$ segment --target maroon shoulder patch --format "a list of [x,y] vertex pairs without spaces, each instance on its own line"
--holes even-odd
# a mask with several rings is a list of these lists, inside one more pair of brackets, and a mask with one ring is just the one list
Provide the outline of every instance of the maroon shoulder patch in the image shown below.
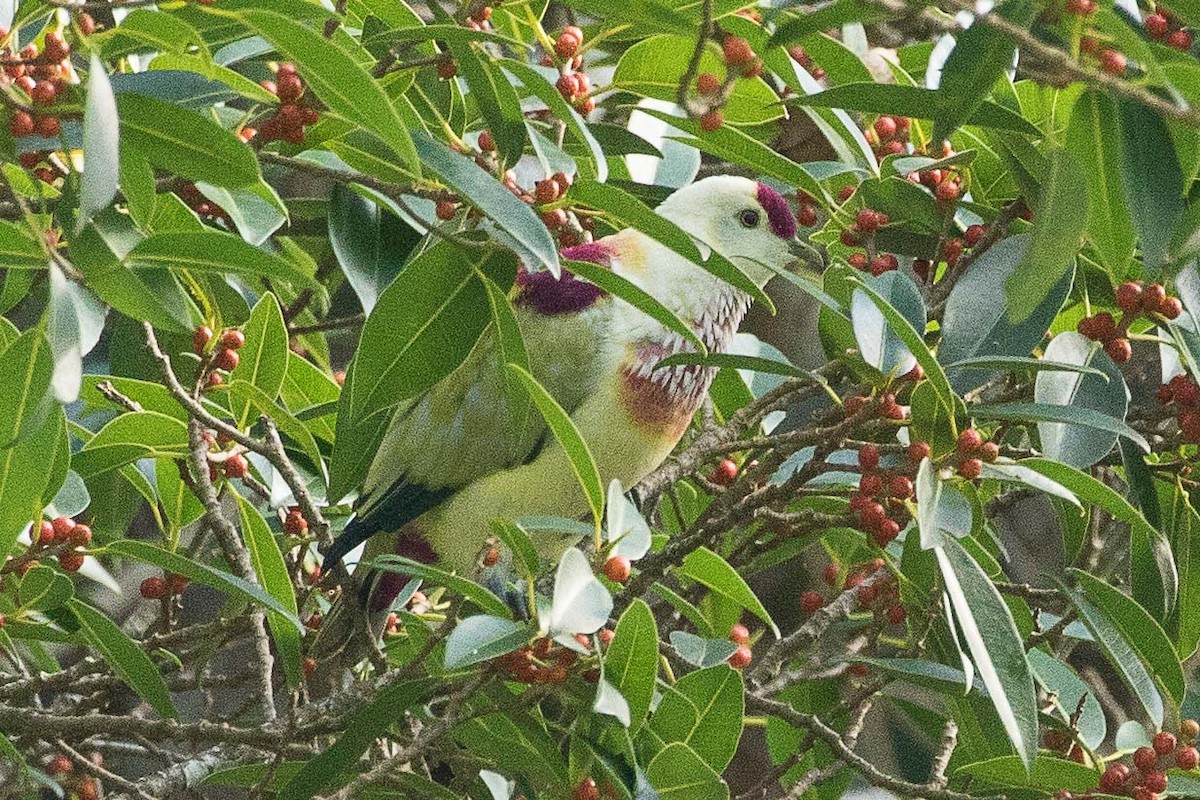
[[[557,279],[548,271],[529,273],[522,267],[518,272],[516,282],[519,289],[516,304],[529,307],[541,314],[549,316],[581,312],[606,295],[604,291],[595,285],[580,279],[566,269],[562,270],[561,277]],[[595,263],[606,267],[611,266],[611,253],[608,247],[599,243],[589,243],[563,249],[560,254],[566,259]]]
[[757,191],[757,200],[767,214],[769,224],[774,234],[785,239],[791,239],[796,235],[797,227],[795,218],[786,200],[778,191],[760,181]]
[[[428,539],[416,531],[409,530],[398,533],[394,550],[396,554],[423,564],[433,564],[437,562],[437,555]],[[368,607],[373,613],[388,609],[411,578],[410,576],[392,572],[384,572],[379,575],[378,581],[372,592]]]

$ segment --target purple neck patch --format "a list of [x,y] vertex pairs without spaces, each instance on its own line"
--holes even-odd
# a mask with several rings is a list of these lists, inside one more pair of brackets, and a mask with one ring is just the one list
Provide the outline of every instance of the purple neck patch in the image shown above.
[[[516,280],[519,292],[516,298],[517,304],[530,307],[539,313],[548,316],[577,313],[589,307],[605,295],[604,291],[593,284],[577,278],[566,269],[562,270],[560,279],[556,279],[547,271],[529,273],[522,267],[518,272]],[[566,259],[589,262],[607,267],[611,266],[611,253],[608,247],[599,243],[589,243],[563,249],[560,254]]]
[[783,239],[792,239],[796,234],[797,228],[795,219],[787,202],[781,194],[770,186],[760,182],[757,191],[757,200],[767,214],[769,224],[774,234]]

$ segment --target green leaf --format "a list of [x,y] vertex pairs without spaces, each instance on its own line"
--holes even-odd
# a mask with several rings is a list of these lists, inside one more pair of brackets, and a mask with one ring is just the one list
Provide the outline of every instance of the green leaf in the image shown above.
[[[288,363],[288,333],[279,304],[274,295],[268,292],[262,296],[251,312],[250,318],[244,326],[245,344],[239,351],[240,359],[238,364],[228,377],[232,381],[243,380],[260,390],[267,399],[273,402],[278,395],[283,384]],[[232,403],[231,408],[237,427],[244,429],[249,422],[254,408],[253,402]]]
[[1150,448],[1143,436],[1121,420],[1093,409],[1077,405],[1057,405],[1041,403],[1006,403],[994,405],[975,405],[971,407],[972,415],[980,418],[1016,421],[1049,421],[1084,426],[1126,437],[1135,443],[1145,452],[1149,452]]
[[967,775],[986,784],[1038,788],[1051,793],[1063,790],[1084,793],[1094,788],[1097,782],[1097,776],[1094,768],[1070,761],[1045,755],[1038,755],[1029,769],[1016,756],[1004,756],[961,766],[954,773]]
[[461,620],[447,637],[444,654],[444,667],[448,670],[455,670],[498,657],[511,652],[529,641],[531,633],[528,628],[509,619],[488,615],[474,615]]
[[[1044,351],[1044,355],[1055,360],[1095,367],[1106,373],[1107,381],[1088,374],[1057,372],[1041,372],[1035,378],[1034,395],[1035,405],[1048,405],[1060,409],[1046,414],[1047,421],[1039,422],[1038,429],[1044,454],[1048,457],[1082,468],[1090,467],[1111,451],[1119,435],[1128,437],[1144,450],[1148,449],[1144,441],[1124,429],[1115,429],[1104,417],[1123,421],[1128,411],[1129,393],[1120,370],[1099,345],[1072,331],[1067,331],[1055,337]],[[1047,411],[1035,408],[1030,411]]]
[[134,93],[122,93],[117,100],[120,123],[121,149],[128,148],[155,166],[185,178],[233,188],[250,185],[260,180],[258,164],[252,150],[233,134],[206,117],[183,108],[173,103]]
[[358,297],[364,312],[371,314],[379,296],[397,275],[419,238],[415,231],[393,214],[388,213],[353,190],[342,186],[335,186],[331,196],[328,219],[329,241],[343,271]]
[[[916,363],[915,358],[902,339],[892,328],[880,307],[876,305],[876,297],[869,297],[862,289],[854,289],[851,296],[850,316],[856,342],[861,356],[866,363],[884,375],[903,375],[910,371]],[[900,313],[916,331],[923,331],[927,325],[926,310],[919,291],[909,278],[897,270],[876,277],[864,278],[886,305]]]
[[[502,368],[504,363],[512,363],[528,371],[530,367],[527,351],[519,323],[507,292],[483,272],[476,272],[486,289],[495,332],[497,366]],[[532,401],[516,375],[502,370],[503,388],[512,434],[509,438],[510,446],[509,458],[521,460],[522,455],[517,450],[532,422]],[[534,561],[533,575],[538,570]]]
[[[708,639],[683,631],[671,631],[669,638],[671,645],[683,660],[698,667],[706,668],[725,663],[736,650],[738,646],[727,639]],[[696,615],[700,616],[697,609]],[[707,625],[707,620],[703,621]]]
[[97,651],[121,678],[127,684],[163,718],[174,718],[178,715],[174,708],[164,679],[147,654],[107,615],[78,599],[72,599],[66,604],[80,625],[80,633],[89,646]]
[[186,456],[189,447],[187,428],[179,419],[150,411],[123,413],[102,427],[73,458],[72,467],[85,479],[144,458],[168,457],[175,458]]
[[1005,283],[1024,260],[1030,243],[1030,234],[1017,234],[998,241],[977,259],[955,285],[947,300],[942,322],[942,335],[937,354],[939,361],[945,364],[951,386],[958,392],[970,391],[985,383],[992,376],[966,373],[961,362],[977,362],[981,359],[1004,357],[1027,357],[1033,348],[1042,342],[1071,288],[1072,276],[1065,274],[1028,317],[1014,324],[1008,319]]
[[[438,242],[410,262],[383,294],[364,326],[352,370],[345,383],[338,420],[360,422],[428,389],[462,362],[486,326],[490,309],[484,286],[475,272],[474,254],[448,242]],[[502,287],[509,286],[516,272],[516,262],[507,251],[491,250],[477,268],[495,278]]]
[[648,714],[655,689],[658,667],[658,633],[654,617],[648,605],[642,599],[635,599],[618,620],[613,639],[608,648],[604,662],[605,676],[627,701],[630,717],[629,731],[632,735],[639,729]]
[[103,63],[97,55],[93,54],[90,63],[83,123],[83,147],[85,167],[80,190],[79,211],[75,224],[77,232],[99,211],[107,207],[115,197],[118,187],[119,151],[119,124],[115,97]]
[[511,620],[513,615],[512,610],[495,595],[477,583],[429,565],[400,556],[390,554],[377,557],[369,563],[372,568],[410,577],[422,579],[460,595],[489,614]]
[[839,29],[845,24],[858,23],[866,25],[885,21],[899,16],[897,12],[877,6],[864,7],[856,0],[837,0],[818,7],[807,7],[801,12],[780,16],[784,21],[779,24],[767,43],[768,48],[777,46],[799,43],[814,34],[833,29]]
[[298,616],[296,597],[283,555],[275,538],[261,514],[241,494],[235,493],[239,510],[242,536],[246,544],[259,585],[287,611],[289,615],[282,615],[273,611],[267,611],[267,620],[282,662],[288,685],[293,688],[299,686],[301,679],[301,634],[290,621]]
[[1118,630],[1157,679],[1177,706],[1184,701],[1185,681],[1178,654],[1158,621],[1132,599],[1104,581],[1078,569],[1070,569],[1069,572],[1092,605]]
[[185,270],[222,275],[229,273],[284,281],[297,288],[308,287],[313,284],[312,278],[302,273],[287,259],[250,245],[237,236],[207,228],[202,231],[184,231],[157,233],[139,242],[126,256],[125,265],[137,272],[147,269],[160,269]]
[[1022,466],[1030,468],[1064,486],[1086,503],[1100,506],[1112,517],[1130,526],[1131,536],[1139,538],[1153,552],[1158,568],[1164,595],[1163,606],[1168,611],[1174,607],[1178,586],[1178,577],[1169,542],[1165,535],[1157,530],[1123,497],[1113,489],[1097,479],[1068,465],[1046,459],[1030,458],[1017,462]]
[[295,613],[260,587],[237,576],[205,565],[181,555],[142,541],[123,539],[105,546],[105,551],[110,554],[135,559],[187,577],[190,581],[238,596],[243,599],[262,606],[286,618],[301,633],[305,629]]
[[1019,372],[1059,371],[1080,374],[1095,375],[1108,382],[1107,374],[1094,367],[1061,361],[1049,360],[1027,356],[976,356],[946,364],[946,370],[1001,370]]
[[959,538],[969,535],[973,529],[974,517],[972,505],[965,495],[954,485],[942,479],[929,458],[922,460],[917,473],[915,485],[917,504],[917,519],[921,548],[931,549],[945,543],[947,534],[952,538]]
[[531,208],[515,196],[489,173],[476,165],[473,161],[420,131],[413,131],[413,139],[422,164],[435,173],[458,194],[463,197],[515,240],[520,254],[529,266],[543,265],[556,274],[559,268],[557,244],[542,221]]
[[501,518],[497,518],[490,521],[490,529],[513,554],[515,559],[514,568],[519,567],[521,576],[529,580],[535,579],[540,571],[540,560],[534,543],[529,534],[517,523]]
[[248,9],[240,12],[240,17],[290,61],[295,63],[300,74],[313,93],[330,109],[344,118],[361,125],[391,147],[404,165],[416,176],[421,173],[421,163],[411,137],[386,92],[348,48],[344,40],[336,36],[327,38],[282,14],[260,9]]
[[710,766],[691,748],[684,744],[676,742],[668,745],[655,754],[646,768],[646,778],[654,788],[660,800],[729,800],[729,789],[716,771]]
[[923,369],[941,404],[950,414],[954,414],[956,397],[950,386],[943,368],[927,347],[923,338],[923,332],[918,332],[907,318],[893,307],[867,282],[855,278],[861,289],[874,303],[881,312],[892,329],[916,359]]
[[1184,199],[1187,193],[1181,166],[1168,125],[1159,115],[1138,103],[1122,100],[1117,103],[1121,132],[1121,176],[1147,273],[1154,276],[1162,269],[1173,231],[1185,208]]
[[1191,658],[1200,643],[1200,615],[1184,611],[1196,607],[1200,602],[1200,517],[1192,505],[1190,494],[1181,485],[1171,486],[1170,527],[1171,542],[1179,574],[1179,594],[1174,623],[1172,627],[1174,644],[1181,658]]
[[175,461],[158,460],[155,467],[156,488],[159,502],[172,530],[177,531],[200,518],[205,511],[201,502],[182,480]]
[[1132,693],[1137,697],[1154,725],[1159,727],[1164,719],[1163,699],[1158,690],[1154,679],[1130,642],[1103,611],[1094,606],[1084,593],[1063,585],[1063,593],[1078,612],[1079,618],[1091,633],[1097,645],[1103,650],[1112,666],[1117,670]]
[[1014,324],[1029,319],[1066,275],[1073,270],[1081,236],[1086,225],[1088,186],[1083,171],[1069,151],[1060,149],[1052,155],[1048,172],[1043,180],[1028,248],[1021,263],[1005,282],[1008,305],[1008,320]]
[[762,302],[773,312],[774,306],[764,292],[746,273],[715,250],[705,259],[691,236],[633,196],[616,186],[589,181],[579,181],[570,187],[569,194],[572,201],[606,212],[616,227],[627,226],[638,230],[703,269]]
[[947,538],[935,550],[946,592],[950,599],[957,627],[967,644],[972,659],[1000,718],[1004,730],[1026,769],[1030,770],[1037,754],[1038,732],[1037,701],[1033,679],[1022,639],[1009,609],[994,586],[977,563],[956,539]]
[[565,454],[574,473],[585,495],[597,526],[601,524],[605,499],[605,489],[595,461],[575,423],[547,390],[527,371],[513,364],[506,364],[505,369],[518,376],[533,402],[538,409]]
[[[912,117],[918,119],[932,119],[939,109],[940,96],[936,90],[904,85],[873,83],[847,83],[815,94],[791,98],[784,104],[791,105],[825,107],[859,111],[875,114],[892,114]],[[1037,138],[1042,136],[1041,131],[1019,114],[991,101],[984,101],[965,122],[976,126],[1012,131]]]
[[37,565],[29,569],[21,579],[18,594],[20,607],[37,611],[47,611],[60,607],[73,597],[74,592],[71,580],[61,573],[47,566]]
[[432,680],[421,680],[394,683],[386,687],[367,705],[359,709],[350,720],[344,732],[332,746],[306,763],[275,795],[276,800],[306,800],[323,791],[337,787],[375,740],[388,731],[391,726],[404,718],[407,711],[421,700],[431,688]]
[[228,394],[234,404],[243,404],[252,409],[255,414],[265,414],[273,420],[281,435],[291,441],[284,444],[294,443],[308,459],[313,470],[319,474],[323,474],[323,463],[321,452],[311,431],[296,417],[270,399],[266,393],[244,380],[234,380],[228,386]]
[[567,260],[562,263],[565,269],[594,284],[608,293],[632,305],[684,339],[692,343],[701,354],[707,352],[707,348],[691,326],[649,293],[628,279],[608,268],[590,262]]
[[43,270],[48,267],[49,259],[42,247],[30,234],[27,227],[6,221],[0,221],[0,261],[9,269]]
[[[62,406],[55,404],[49,416],[14,445],[0,449],[0,554],[8,554],[23,529],[40,514],[43,505],[58,487],[49,487],[50,479],[47,461],[50,455],[60,450],[68,450],[65,413]],[[23,414],[22,405],[15,406],[0,406],[0,422],[9,430],[14,417]]]
[[1122,190],[1120,120],[1116,106],[1108,96],[1097,90],[1087,90],[1076,101],[1066,133],[1066,148],[1085,172],[1088,198],[1086,234],[1114,277],[1123,275],[1125,267],[1133,254],[1134,236],[1132,218]]
[[[643,39],[629,47],[621,56],[612,79],[612,86],[642,96],[673,102],[677,99],[679,83],[685,73],[696,45],[694,36],[659,35]],[[735,125],[758,125],[780,118],[783,114],[776,94],[761,77],[738,80],[723,110],[725,122]],[[709,44],[700,58],[699,70],[724,79],[726,68],[720,50],[715,44]]]
[[713,769],[724,770],[733,757],[742,733],[744,706],[744,687],[741,673],[724,664],[689,673],[663,692],[663,697],[650,719],[650,729],[664,742],[677,742],[688,745]]
[[[933,141],[945,141],[961,125],[971,118],[984,101],[996,83],[1012,65],[1016,44],[1013,39],[985,22],[977,20],[978,24],[974,24],[958,35],[956,44],[943,65],[937,96],[938,104],[933,134]],[[1007,0],[987,12],[1024,27],[1032,22],[1033,9],[1028,0]]]
[[526,133],[520,100],[515,90],[497,64],[488,56],[481,55],[476,44],[462,38],[455,37],[447,40],[447,44],[478,108],[483,121],[493,137],[502,164],[514,166],[523,152],[526,142]]
[[681,574],[707,587],[712,591],[754,614],[769,626],[777,638],[781,634],[769,613],[740,574],[723,557],[704,546],[689,553],[678,570]]

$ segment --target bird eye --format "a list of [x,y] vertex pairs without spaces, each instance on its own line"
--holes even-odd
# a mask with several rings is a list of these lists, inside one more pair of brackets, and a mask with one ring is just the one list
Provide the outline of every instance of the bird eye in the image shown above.
[[745,209],[739,212],[738,217],[740,224],[746,228],[753,228],[757,227],[760,221],[760,215],[758,211],[751,209]]

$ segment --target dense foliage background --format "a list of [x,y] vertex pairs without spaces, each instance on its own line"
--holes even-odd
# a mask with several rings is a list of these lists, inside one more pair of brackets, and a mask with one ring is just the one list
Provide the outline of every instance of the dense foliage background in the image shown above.
[[[1200,5],[1068,0],[941,1],[527,0],[406,5],[402,0],[11,0],[1,3],[0,226],[0,795],[92,798],[311,797],[834,798],[863,785],[923,799],[1198,795],[1194,666],[1200,635],[1200,519],[1191,497],[1200,427],[1200,215],[1190,201],[1200,167],[1200,72],[1191,33]],[[355,665],[313,645],[340,587],[319,554],[342,527],[392,406],[449,374],[493,325],[511,376],[528,364],[508,299],[517,268],[560,270],[559,248],[631,226],[696,259],[691,240],[649,209],[696,176],[730,172],[769,182],[790,197],[809,251],[806,267],[769,284],[779,315],[760,313],[733,353],[684,357],[720,369],[708,403],[674,457],[638,487],[608,486],[571,423],[531,378],[515,382],[568,449],[595,518],[496,520],[493,532],[542,594],[532,621],[466,577],[393,558],[378,565],[423,579],[402,594],[377,651]],[[589,278],[676,330],[690,323],[601,269]],[[540,564],[530,541],[550,529],[582,538],[558,565]],[[815,313],[828,365],[797,360]]]

